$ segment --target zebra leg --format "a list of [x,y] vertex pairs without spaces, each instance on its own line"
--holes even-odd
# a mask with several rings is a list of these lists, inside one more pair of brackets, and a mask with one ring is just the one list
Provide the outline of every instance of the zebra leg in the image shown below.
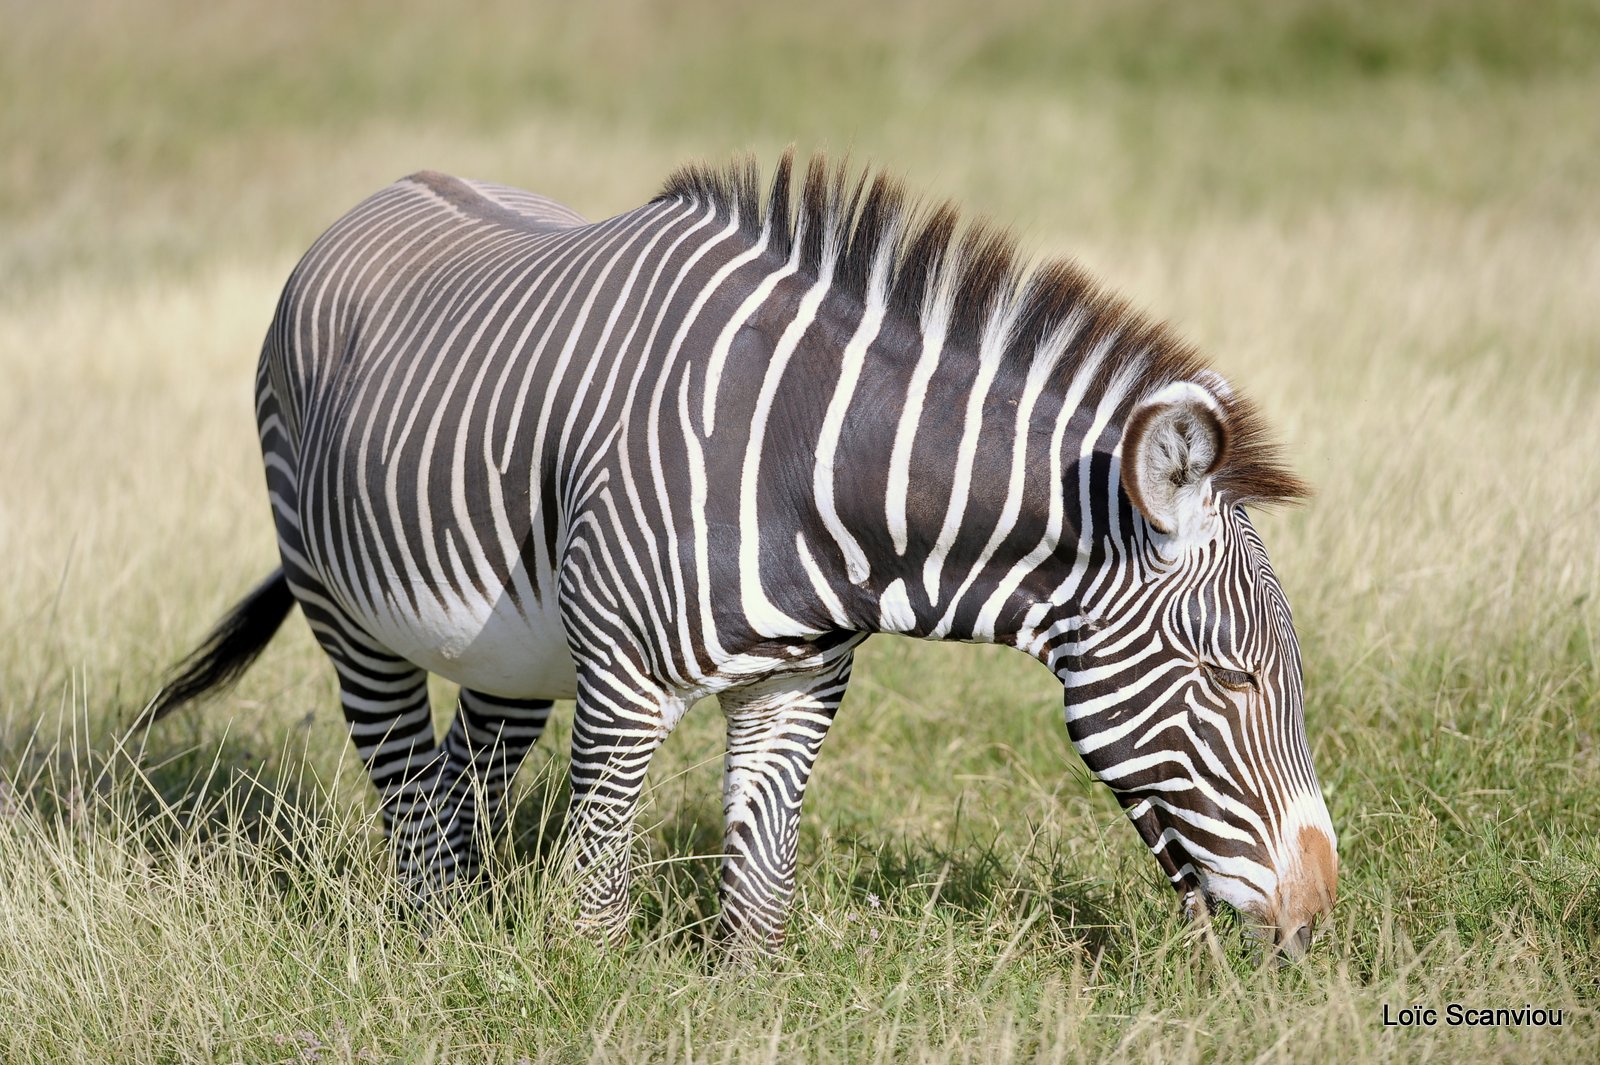
[[844,694],[849,678],[851,658],[848,653],[824,673],[787,677],[720,697],[728,723],[724,779],[725,838],[720,890],[721,902],[720,938],[734,956],[774,954],[783,946],[787,913],[794,893],[798,829],[804,792],[816,758]]
[[441,860],[448,852],[444,830],[435,814],[443,763],[442,750],[435,744],[425,671],[400,658],[369,645],[356,650],[356,639],[347,636],[337,654],[330,649],[339,677],[342,707],[351,739],[379,794],[385,830],[389,839],[398,876],[414,902],[421,903],[454,878],[449,864]]
[[296,563],[299,555],[283,552],[290,585],[317,640],[334,665],[339,680],[341,705],[351,740],[379,795],[383,821],[399,880],[414,904],[422,904],[453,878],[442,845],[445,835],[434,813],[444,755],[435,740],[425,671],[376,643],[337,606],[314,579]]
[[609,944],[620,938],[629,914],[628,899],[634,815],[650,761],[685,709],[682,701],[660,690],[645,691],[637,675],[623,680],[610,676],[597,676],[580,668],[570,764],[571,804],[568,822],[567,858],[578,895],[577,928]]
[[548,700],[511,699],[463,688],[457,713],[442,744],[443,761],[435,816],[442,831],[443,846],[438,855],[436,870],[438,878],[454,881],[473,881],[482,875],[482,847],[503,822],[505,798],[510,782],[545,728],[553,704]]
[[488,809],[491,826],[498,816],[509,781],[543,731],[551,705],[550,701],[505,699],[463,689],[459,709],[443,743],[435,743],[425,671],[371,643],[348,626],[316,607],[313,626],[339,673],[342,706],[352,741],[377,790],[398,877],[414,904],[420,905],[480,879],[482,868],[479,810]]

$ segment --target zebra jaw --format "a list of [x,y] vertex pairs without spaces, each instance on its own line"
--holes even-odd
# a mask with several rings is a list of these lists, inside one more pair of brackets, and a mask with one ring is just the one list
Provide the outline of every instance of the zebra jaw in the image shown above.
[[1203,879],[1193,863],[1183,855],[1180,842],[1173,840],[1163,840],[1161,827],[1155,819],[1153,806],[1146,800],[1134,801],[1132,796],[1118,795],[1125,803],[1127,816],[1155,857],[1161,869],[1180,898],[1180,906],[1185,917],[1193,922],[1207,920],[1215,910],[1215,901],[1205,887]]

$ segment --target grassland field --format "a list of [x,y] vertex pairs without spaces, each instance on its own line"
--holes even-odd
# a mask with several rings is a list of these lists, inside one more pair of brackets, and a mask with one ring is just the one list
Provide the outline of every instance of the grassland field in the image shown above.
[[[612,0],[586,5],[372,3],[0,2],[0,1061],[362,1061],[1597,1061],[1600,1051],[1600,8],[1593,2],[1038,2],[757,5]],[[346,207],[397,176],[426,167],[536,188],[600,218],[640,204],[681,160],[752,149],[769,165],[787,142],[848,152],[1015,227],[1037,255],[1068,255],[1195,341],[1264,406],[1317,495],[1306,507],[1257,519],[1294,607],[1306,663],[1308,733],[1339,836],[1343,878],[1335,917],[1301,965],[1260,966],[1235,923],[1189,929],[1144,847],[1069,747],[1054,680],[1014,652],[881,639],[868,644],[808,796],[792,942],[785,960],[754,972],[719,969],[703,949],[719,847],[721,718],[710,704],[690,713],[657,760],[644,814],[631,943],[604,954],[566,932],[539,872],[563,806],[568,712],[529,759],[493,897],[425,926],[397,915],[367,785],[344,740],[331,669],[295,620],[231,696],[164,722],[138,757],[116,747],[117,732],[221,610],[275,564],[250,402],[254,360],[279,287],[300,251]],[[1384,1026],[1383,1009],[1454,1004],[1562,1010],[1561,1027]]]

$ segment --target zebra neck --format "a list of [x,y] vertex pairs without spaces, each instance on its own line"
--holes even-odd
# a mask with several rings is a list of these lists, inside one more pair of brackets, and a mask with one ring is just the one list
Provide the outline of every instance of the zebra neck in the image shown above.
[[[1102,543],[1131,524],[1105,440],[1115,441],[1115,417],[1098,417],[1100,404],[1080,410],[1082,389],[1073,389],[1071,373],[1047,374],[972,353],[973,337],[947,340],[904,322],[872,322],[870,306],[856,322],[818,334],[847,337],[840,355],[820,351],[804,362],[826,375],[827,412],[810,453],[815,513],[800,533],[801,563],[835,619],[853,628],[951,640],[1027,645],[1073,610],[1081,587],[1100,579],[1105,564],[1127,555]],[[1119,409],[1113,396],[1106,413]]]

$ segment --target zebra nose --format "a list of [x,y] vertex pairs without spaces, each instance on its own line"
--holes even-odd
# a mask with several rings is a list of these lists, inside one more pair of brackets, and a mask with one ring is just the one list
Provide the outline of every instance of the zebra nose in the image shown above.
[[1297,961],[1305,955],[1312,940],[1314,919],[1292,930],[1280,931],[1277,944],[1278,950],[1278,960],[1282,963]]
[[1317,920],[1332,912],[1337,892],[1338,864],[1330,833],[1315,828],[1302,828],[1297,835],[1297,860],[1279,885],[1275,899],[1263,915],[1265,925],[1272,930],[1277,959],[1282,962],[1300,959],[1309,948]]

